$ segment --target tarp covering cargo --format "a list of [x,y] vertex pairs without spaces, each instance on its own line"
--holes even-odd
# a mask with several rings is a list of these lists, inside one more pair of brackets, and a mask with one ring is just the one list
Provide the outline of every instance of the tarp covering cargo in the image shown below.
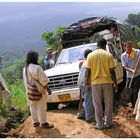
[[61,36],[63,48],[67,48],[70,47],[87,43],[90,43],[90,37],[94,35],[96,33],[100,31],[107,30],[109,30],[110,26],[113,24],[117,25],[118,31],[122,42],[124,42],[130,40],[134,42],[135,47],[137,47],[135,39],[134,34],[133,28],[129,25],[127,23],[123,22],[111,17],[112,18],[104,17],[92,17],[90,18],[84,19],[74,23],[65,29]]

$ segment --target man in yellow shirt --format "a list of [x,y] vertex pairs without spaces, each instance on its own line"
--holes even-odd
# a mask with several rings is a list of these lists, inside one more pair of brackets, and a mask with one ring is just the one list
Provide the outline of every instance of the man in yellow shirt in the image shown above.
[[[108,52],[104,49],[106,49],[106,45],[107,43],[105,39],[101,38],[97,41],[97,49],[88,55],[86,67],[87,68],[86,72],[86,76],[88,88],[92,87],[92,97],[93,103],[95,110],[95,114],[96,124],[95,128],[101,130],[105,128],[107,129],[112,127],[113,126],[112,122],[113,104],[113,90],[112,86],[114,82],[114,86],[117,87],[116,77],[114,69],[115,68],[115,64],[111,53]],[[105,108],[103,109],[103,103]],[[89,81],[90,77],[92,79]],[[104,122],[103,120],[104,117]]]

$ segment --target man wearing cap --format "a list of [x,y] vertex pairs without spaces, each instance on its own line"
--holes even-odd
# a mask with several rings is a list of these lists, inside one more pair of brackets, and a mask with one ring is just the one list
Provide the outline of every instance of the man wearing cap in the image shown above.
[[44,59],[44,66],[45,70],[49,69],[53,67],[54,67],[55,62],[54,61],[52,57],[52,52],[51,48],[48,48],[46,52],[47,54]]

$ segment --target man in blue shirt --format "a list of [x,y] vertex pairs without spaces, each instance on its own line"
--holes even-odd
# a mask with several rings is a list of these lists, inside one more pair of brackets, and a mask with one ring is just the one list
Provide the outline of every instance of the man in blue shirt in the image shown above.
[[44,59],[44,69],[46,70],[51,68],[54,67],[55,63],[53,57],[52,56],[52,52],[51,48],[48,48],[46,52],[47,54]]
[[138,96],[138,92],[140,88],[140,64],[138,64],[137,69],[135,69],[137,62],[139,58],[140,52],[140,50],[136,49],[133,48],[133,43],[131,41],[127,41],[125,44],[125,51],[122,55],[121,57],[122,65],[126,71],[126,87],[128,87],[131,79],[134,73],[134,77],[131,88],[132,88],[132,94],[130,98],[131,103],[134,109],[134,107]]

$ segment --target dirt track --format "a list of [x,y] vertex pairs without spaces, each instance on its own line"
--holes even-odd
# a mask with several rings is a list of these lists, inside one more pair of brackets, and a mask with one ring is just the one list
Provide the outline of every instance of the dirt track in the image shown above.
[[95,123],[95,122],[89,124],[83,120],[81,120],[77,119],[76,112],[76,108],[66,108],[59,110],[52,110],[47,112],[47,117],[49,122],[54,124],[55,128],[53,129],[43,129],[39,127],[37,128],[32,127],[32,122],[30,117],[18,128],[16,130],[12,130],[10,133],[10,137],[18,137],[35,138],[33,137],[40,138],[60,138],[71,137],[75,137],[82,138],[80,137],[87,138],[133,138],[140,137],[140,124],[136,123],[132,114],[132,109],[129,107],[120,107],[118,111],[118,115],[114,115],[113,119],[114,125],[115,123],[115,128],[110,129],[106,130],[98,130],[94,129]]

